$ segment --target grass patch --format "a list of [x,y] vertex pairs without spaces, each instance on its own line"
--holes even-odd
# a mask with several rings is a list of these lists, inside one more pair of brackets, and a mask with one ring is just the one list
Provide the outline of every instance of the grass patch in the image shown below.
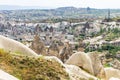
[[20,79],[21,80],[69,80],[69,75],[65,72],[63,67],[58,62],[54,61],[46,60],[42,57],[41,59],[41,57],[37,58],[33,57],[23,56],[18,55],[10,54],[9,53],[4,51],[5,50],[0,49],[0,69],[2,69],[12,75]]
[[104,66],[105,68],[110,67],[111,67],[109,63],[108,63],[104,64]]

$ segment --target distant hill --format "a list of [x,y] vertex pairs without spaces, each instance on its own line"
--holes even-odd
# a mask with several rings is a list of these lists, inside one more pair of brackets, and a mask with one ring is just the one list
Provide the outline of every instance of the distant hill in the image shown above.
[[4,5],[0,5],[0,10],[9,10],[20,9],[21,7],[20,6],[16,6]]
[[23,6],[11,5],[0,5],[0,10],[17,10],[30,9],[48,9],[48,7],[44,7],[36,6]]
[[[108,9],[100,9],[88,8],[90,7],[86,8],[82,8],[70,7],[62,7],[54,9],[47,9],[40,7],[30,7],[14,6],[4,6],[6,5],[2,6],[2,8],[0,5],[0,11],[1,9],[0,13],[4,15],[5,17],[6,15],[6,18],[11,20],[14,19],[19,20],[17,19],[22,20],[30,20],[34,21],[38,20],[49,19],[47,18],[51,19],[55,19],[57,18],[64,19],[68,18],[81,19],[87,19],[85,18],[89,19],[88,18],[92,19],[97,18],[104,18],[108,16]],[[110,9],[111,15],[111,17],[116,17],[120,16],[120,9]]]

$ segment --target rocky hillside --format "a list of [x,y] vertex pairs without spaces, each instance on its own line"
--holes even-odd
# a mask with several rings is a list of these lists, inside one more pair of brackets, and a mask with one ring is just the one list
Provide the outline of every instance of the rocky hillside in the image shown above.
[[[79,52],[75,53],[63,64],[57,57],[51,56],[52,57],[46,56],[38,55],[28,48],[27,48],[22,44],[13,40],[7,38],[2,36],[0,36],[0,75],[0,80],[2,79],[3,80],[24,80],[120,80],[120,71],[119,69],[115,69],[111,67],[104,67],[101,63],[100,59],[99,58],[99,54],[96,52],[89,53]],[[9,79],[10,75],[6,76],[5,77],[6,73],[12,75],[12,77],[10,78],[16,77],[13,79]],[[18,45],[15,47],[13,46]],[[4,74],[1,73],[5,73],[5,75]],[[17,53],[16,51],[17,49]],[[4,71],[6,72],[3,72]]]
[[[12,75],[20,80],[96,80],[97,78],[91,75],[85,71],[74,65],[71,65],[63,64],[58,58],[54,57],[49,58],[51,57],[39,56],[37,57],[27,56],[15,53],[11,53],[4,51],[6,50],[0,49],[0,66],[1,64],[0,69],[1,69],[6,72],[10,74],[11,75]],[[2,80],[6,80],[8,79],[4,79]],[[7,75],[6,77],[8,77]]]
[[57,62],[58,61],[44,59],[44,57],[39,57],[39,58],[24,56],[12,54],[9,53],[4,51],[5,50],[0,49],[0,69],[1,69],[16,77],[21,80],[69,80],[69,76],[68,73],[65,72],[64,66],[63,66]]
[[[65,19],[70,18],[78,19],[81,18],[81,19],[88,18],[96,18],[100,17],[105,18],[103,17],[107,16],[108,12],[108,9],[98,9],[88,8],[90,7],[86,8],[82,8],[68,7],[59,7],[61,8],[53,9],[33,9],[17,10],[6,10],[0,11],[0,13],[4,14],[6,17],[4,18],[12,20],[10,19],[13,19],[20,20],[18,19],[27,20],[25,19],[35,21],[47,19],[50,18],[48,19],[60,18],[64,19],[67,18]],[[111,9],[111,15],[112,17],[119,16],[120,12],[120,9]],[[10,9],[10,6],[9,7]]]

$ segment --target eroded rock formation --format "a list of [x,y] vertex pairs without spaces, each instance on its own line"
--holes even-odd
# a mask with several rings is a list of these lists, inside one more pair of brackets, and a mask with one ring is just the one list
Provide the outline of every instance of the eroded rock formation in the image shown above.
[[[93,80],[97,80],[97,78],[99,78],[105,80],[119,80],[120,78],[120,70],[112,68],[103,68],[103,67],[100,60],[99,59],[98,54],[96,52],[90,53],[78,52],[74,54],[66,61],[66,64],[62,64],[64,63],[58,59],[59,58],[53,56],[49,57],[50,56],[44,56],[43,58],[47,60],[52,60],[54,63],[54,61],[59,63],[62,68],[69,74],[70,80],[79,80],[83,79],[84,80],[88,80],[92,79]],[[0,48],[1,48],[7,51],[13,52],[20,51],[22,56],[23,55],[38,57],[41,57],[41,55],[38,55],[33,51],[21,43],[18,42],[8,38],[1,36],[0,37]],[[1,74],[0,76],[1,78]]]
[[37,54],[32,50],[28,48],[28,47],[23,44],[19,42],[8,38],[1,35],[0,36],[0,48],[1,48],[7,51],[14,52],[18,52],[24,55],[33,56],[37,56]]
[[88,55],[83,52],[79,52],[74,54],[66,61],[66,64],[79,66],[81,68],[92,74],[94,74],[94,73],[91,60],[89,56],[86,56]]
[[67,42],[63,45],[65,46],[60,50],[59,55],[59,56],[63,63],[64,62],[65,62],[73,53],[71,45],[70,46],[69,42]]
[[120,79],[120,70],[119,70],[112,68],[105,68],[106,78],[106,80],[108,80],[112,77]]
[[91,74],[100,78],[105,78],[105,72],[103,67],[101,63],[97,54],[95,53],[89,53],[80,52],[73,54],[66,62],[66,64],[70,64],[78,66],[86,71]]
[[38,35],[35,35],[34,39],[31,46],[29,47],[36,52],[38,54],[40,54],[45,55],[46,53],[45,45],[44,44],[40,39]]

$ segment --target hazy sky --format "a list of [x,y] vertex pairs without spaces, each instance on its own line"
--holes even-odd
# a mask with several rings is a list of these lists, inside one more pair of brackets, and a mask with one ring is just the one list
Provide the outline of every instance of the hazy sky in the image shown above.
[[0,5],[13,5],[28,6],[37,6],[50,8],[54,8],[67,6],[82,7],[88,7],[88,6],[92,8],[120,8],[120,0],[0,0]]

